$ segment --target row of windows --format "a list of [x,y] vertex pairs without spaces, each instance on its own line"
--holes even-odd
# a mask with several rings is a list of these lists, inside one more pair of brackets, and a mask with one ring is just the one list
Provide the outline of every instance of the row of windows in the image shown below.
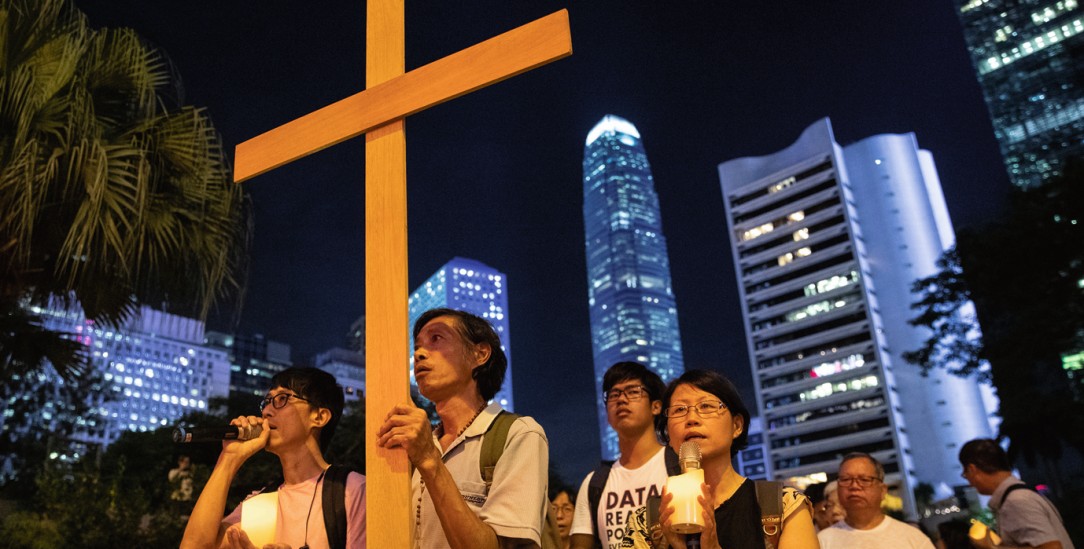
[[845,249],[840,253],[836,255],[828,257],[816,263],[810,264],[804,267],[798,268],[785,273],[745,287],[746,294],[750,294],[764,290],[783,283],[802,278],[811,274],[853,261],[854,259],[849,249]]
[[[842,224],[844,220],[843,215],[837,215],[794,232],[789,235],[784,235],[741,250],[739,257],[744,258],[752,256],[784,244],[807,239],[811,235]],[[825,209],[838,206],[838,201],[831,199],[796,213],[802,213],[803,220]],[[784,221],[790,217],[779,218]],[[778,227],[773,224],[772,230]]]
[[[769,388],[814,378],[824,378],[860,368],[867,364],[867,357],[862,354],[851,354],[846,357],[835,360],[822,362],[807,370],[805,369],[799,371],[770,378],[762,382],[762,388]],[[871,355],[868,360],[873,360]]]
[[767,187],[742,196],[732,198],[730,202],[732,207],[736,207],[761,197],[771,194],[775,194],[792,186],[798,181],[802,180],[830,169],[832,165],[830,160],[826,160],[793,176],[784,179]]
[[837,394],[862,390],[879,386],[878,376],[869,375],[842,381],[822,383],[810,389],[797,393],[783,395],[765,400],[765,408],[770,409],[800,402],[807,402],[824,398]]
[[837,187],[837,183],[834,178],[830,178],[820,183],[798,192],[790,193],[779,201],[774,202],[735,217],[734,224],[740,224],[782,207],[784,203],[789,204],[814,195],[826,190],[832,189]]
[[839,414],[883,406],[885,401],[883,396],[879,395],[842,403],[772,419],[769,423],[769,430],[798,424]]
[[773,440],[771,444],[772,449],[796,446],[805,443],[810,443],[822,440],[855,434],[880,428],[888,427],[890,424],[887,416],[856,423],[848,424],[828,429]]
[[[842,453],[838,450],[833,450],[785,459],[775,460],[774,465],[776,470],[796,467],[828,461],[838,461]],[[872,454],[881,451],[895,449],[894,441],[890,437],[885,440],[878,442],[855,446],[847,448],[846,452],[863,452]],[[886,472],[890,472],[889,463],[884,463]]]

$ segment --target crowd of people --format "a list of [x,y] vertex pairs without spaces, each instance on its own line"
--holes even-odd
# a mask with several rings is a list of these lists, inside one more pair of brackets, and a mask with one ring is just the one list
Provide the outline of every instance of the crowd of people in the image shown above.
[[[918,528],[885,515],[880,504],[887,493],[884,468],[873,455],[849,453],[840,462],[837,480],[808,495],[780,483],[746,479],[734,467],[733,457],[747,445],[750,415],[735,386],[716,371],[690,370],[668,384],[639,362],[618,362],[605,373],[602,387],[608,422],[618,436],[620,455],[614,462],[602,462],[578,487],[548,487],[548,443],[543,428],[529,417],[509,413],[490,401],[502,384],[508,364],[495,331],[484,319],[462,311],[438,308],[424,313],[413,326],[415,375],[420,393],[434,403],[440,422],[434,430],[426,412],[408,401],[388,411],[376,436],[379,447],[404,450],[412,466],[413,547],[478,549],[515,547],[602,548],[802,549],[811,548],[933,548],[933,542]],[[330,465],[323,456],[343,410],[343,395],[333,376],[315,368],[289,368],[274,377],[259,416],[241,416],[230,423],[240,429],[238,440],[223,442],[221,454],[190,515],[181,547],[256,547],[241,524],[245,501],[227,514],[226,493],[243,463],[262,449],[278,455],[284,481],[277,486],[277,526],[271,548],[366,548],[365,476]],[[1031,547],[1073,549],[1055,508],[1013,476],[1001,449],[993,440],[967,442],[959,454],[965,477],[981,494],[990,495],[1002,538],[967,536],[967,524],[946,523],[938,539],[939,547]],[[702,523],[693,533],[678,522],[673,493],[667,490],[667,479],[683,472],[681,445],[692,442],[699,449],[695,464],[704,474],[694,509]]]

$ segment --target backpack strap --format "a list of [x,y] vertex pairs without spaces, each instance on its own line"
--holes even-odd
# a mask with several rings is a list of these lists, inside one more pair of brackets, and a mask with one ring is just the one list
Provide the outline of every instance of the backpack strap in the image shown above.
[[673,476],[682,474],[679,455],[668,445],[664,449],[664,458],[667,474],[669,476]]
[[491,423],[483,437],[479,458],[480,475],[488,488],[493,482],[495,466],[503,453],[510,427],[520,416],[511,412],[501,410]]
[[322,500],[324,523],[330,549],[346,549],[347,523],[345,505],[345,489],[346,481],[350,471],[344,466],[331,465],[324,474]]
[[1014,491],[1023,489],[1037,493],[1039,492],[1036,489],[1026,484],[1015,484],[1008,487],[1003,493],[1001,497],[998,505],[998,509],[1002,508],[1009,494]]
[[757,480],[755,484],[758,504],[761,510],[761,520],[764,539],[766,549],[774,549],[778,546],[778,542],[781,534],[783,509],[782,498],[782,483],[777,481],[767,481]]
[[601,547],[598,535],[599,530],[597,522],[597,517],[603,491],[612,467],[614,461],[610,460],[603,460],[595,470],[589,483],[588,488],[588,497],[590,506],[592,527],[595,534],[594,539],[594,544],[596,548]]

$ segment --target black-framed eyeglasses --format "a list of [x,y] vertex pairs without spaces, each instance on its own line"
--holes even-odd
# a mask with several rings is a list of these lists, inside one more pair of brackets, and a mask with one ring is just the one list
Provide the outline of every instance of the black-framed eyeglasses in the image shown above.
[[262,412],[267,405],[271,404],[274,409],[280,409],[285,407],[289,401],[290,397],[307,402],[312,402],[309,400],[292,393],[280,393],[273,396],[268,396],[261,400],[259,406],[259,410]]
[[647,395],[647,388],[641,385],[634,385],[619,389],[612,389],[603,396],[603,402],[608,403],[611,401],[615,401],[623,395],[627,398],[628,401],[637,401]]
[[695,409],[701,418],[714,417],[722,414],[728,408],[723,402],[710,400],[706,401],[702,401],[692,405],[677,405],[671,406],[664,410],[665,417],[670,418],[676,418],[683,417],[689,414],[690,410]]
[[882,481],[881,478],[873,476],[856,476],[852,477],[839,477],[837,480],[839,486],[844,487],[857,486],[861,488],[868,488],[876,482]]

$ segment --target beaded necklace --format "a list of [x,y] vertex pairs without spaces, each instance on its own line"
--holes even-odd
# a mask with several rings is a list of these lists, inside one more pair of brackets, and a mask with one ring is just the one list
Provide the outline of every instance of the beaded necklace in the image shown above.
[[[426,489],[424,479],[420,479],[420,491],[416,506],[415,539],[418,539],[418,532],[421,522],[421,511],[422,503]],[[481,407],[477,410],[471,418],[459,431],[453,439],[453,441],[457,439],[464,434],[466,430],[470,427],[480,414],[487,407],[484,402]],[[444,431],[444,426],[442,421],[438,428],[442,435]]]

